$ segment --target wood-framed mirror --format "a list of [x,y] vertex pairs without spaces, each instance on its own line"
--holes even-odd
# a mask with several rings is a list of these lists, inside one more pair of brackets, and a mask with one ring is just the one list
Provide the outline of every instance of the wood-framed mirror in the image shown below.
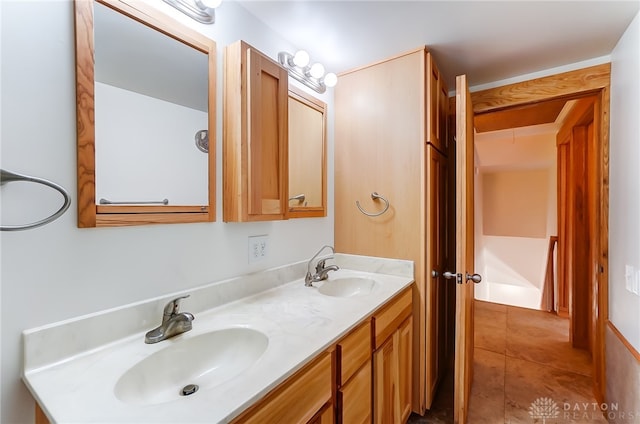
[[183,25],[144,2],[127,0],[75,0],[77,128],[78,228],[215,221],[216,81],[216,45],[214,41]]
[[288,149],[289,155],[289,203],[288,218],[321,217],[326,216],[326,172],[326,103],[291,85],[289,91],[288,119],[289,133]]

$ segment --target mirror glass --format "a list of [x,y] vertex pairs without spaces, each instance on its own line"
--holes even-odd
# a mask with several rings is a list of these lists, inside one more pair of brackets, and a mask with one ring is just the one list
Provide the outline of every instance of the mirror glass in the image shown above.
[[[77,55],[78,75],[92,73],[93,96],[78,98],[79,188],[79,213],[79,226],[134,225],[157,223],[211,221],[215,218],[214,174],[215,131],[210,131],[211,122],[215,122],[215,113],[210,106],[215,100],[215,43],[160,14],[151,10],[140,10],[117,0],[94,1],[92,21],[82,14],[83,4],[92,3],[78,0],[76,4],[76,27],[79,32],[86,24],[87,34],[93,36],[93,68],[86,72],[91,64],[83,63],[81,40],[77,40]],[[83,159],[89,161],[86,171],[93,171],[93,181],[81,180]],[[93,144],[95,154],[91,161],[82,149],[84,143]],[[93,190],[91,202],[81,196]],[[93,105],[93,120],[83,118],[89,117]],[[91,209],[95,209],[95,218],[91,218]],[[85,83],[78,78],[78,85]]]
[[300,90],[290,87],[289,92],[288,117],[289,124],[289,211],[288,216],[292,218],[301,217],[317,217],[326,216],[326,104],[318,99]]

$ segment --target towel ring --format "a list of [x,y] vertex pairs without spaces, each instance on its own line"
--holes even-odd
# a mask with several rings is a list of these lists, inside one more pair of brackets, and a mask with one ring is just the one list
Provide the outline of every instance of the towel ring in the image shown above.
[[356,200],[356,205],[360,211],[362,213],[367,216],[372,217],[380,216],[381,215],[385,213],[389,208],[389,201],[385,198],[377,193],[378,192],[372,192],[371,195],[372,200],[381,199],[384,203],[385,201],[385,206],[382,211],[381,211],[377,213],[370,213],[364,210],[360,205],[359,201]]
[[62,215],[69,208],[71,201],[70,197],[64,188],[52,182],[45,179],[17,174],[15,173],[0,169],[0,186],[10,182],[23,181],[32,182],[45,185],[55,189],[63,195],[64,202],[61,208],[51,216],[36,222],[28,224],[11,226],[0,226],[0,231],[14,231],[25,230],[38,227],[44,225],[53,221]]

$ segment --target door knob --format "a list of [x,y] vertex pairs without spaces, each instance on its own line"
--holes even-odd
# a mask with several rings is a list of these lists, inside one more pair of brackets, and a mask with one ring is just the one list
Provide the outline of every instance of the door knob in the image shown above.
[[432,270],[431,274],[433,278],[436,278],[440,276],[439,272],[435,270]]
[[470,280],[477,284],[478,282],[479,284],[482,280],[482,279],[481,275],[477,274],[472,274],[466,273],[466,280],[468,281]]
[[462,284],[462,274],[458,274],[447,271],[442,274],[445,279],[455,279],[457,284]]

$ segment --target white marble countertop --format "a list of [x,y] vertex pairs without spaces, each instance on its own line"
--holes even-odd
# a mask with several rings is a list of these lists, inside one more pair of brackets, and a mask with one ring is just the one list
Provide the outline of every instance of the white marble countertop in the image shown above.
[[[230,280],[234,285],[214,285],[188,292],[192,298],[200,295],[216,293],[216,306],[209,308],[203,303],[185,301],[181,310],[194,313],[193,330],[162,342],[150,345],[143,342],[145,332],[156,325],[147,324],[148,319],[138,319],[132,329],[147,325],[143,331],[132,331],[125,337],[117,330],[95,341],[83,342],[81,332],[105,328],[109,319],[115,326],[114,316],[136,316],[149,309],[159,320],[162,308],[158,309],[170,296],[31,330],[24,332],[25,354],[25,369],[23,379],[51,421],[63,423],[131,423],[190,422],[224,423],[228,422],[335,342],[413,281],[412,262],[342,255],[336,255],[336,261],[342,268],[329,274],[329,280],[343,277],[362,276],[374,279],[377,283],[368,295],[342,298],[322,295],[317,288],[306,288],[302,278],[272,284],[271,288],[223,303],[219,292],[236,286],[235,296],[247,295],[245,280],[260,279],[261,274]],[[154,404],[135,404],[122,402],[114,395],[114,388],[122,375],[139,361],[160,350],[207,332],[235,327],[255,329],[268,337],[268,346],[260,358],[237,376],[216,386],[202,389],[190,396],[176,396],[175,400]],[[301,273],[301,263],[266,272],[266,281]],[[60,338],[56,342],[68,345],[64,348],[47,348],[52,338]],[[189,361],[188,353],[183,360]]]

